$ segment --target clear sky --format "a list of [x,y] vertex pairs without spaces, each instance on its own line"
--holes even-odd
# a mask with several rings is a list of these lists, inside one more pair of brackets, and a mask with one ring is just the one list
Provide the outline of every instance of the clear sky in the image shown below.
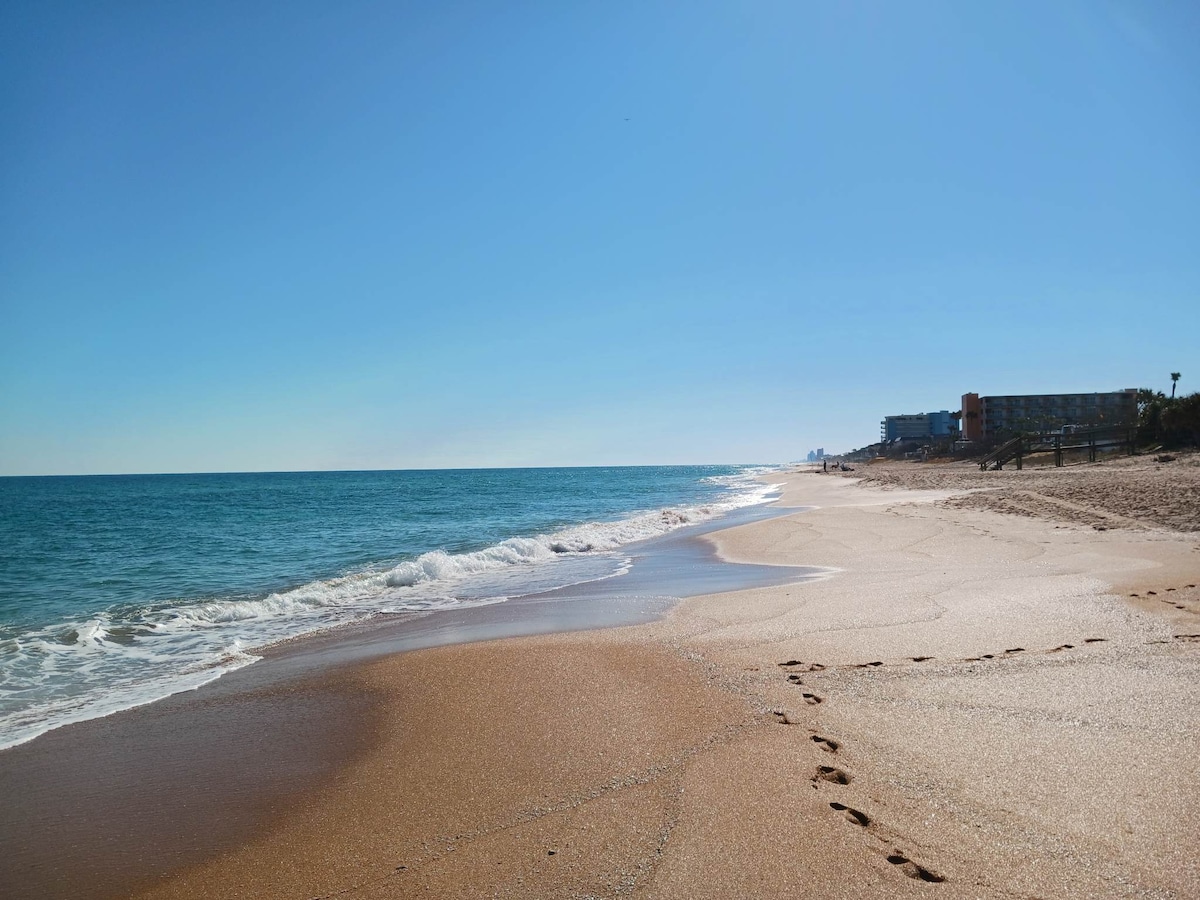
[[352,2],[7,2],[0,11],[0,474],[788,461],[818,446],[841,451],[876,441],[882,416],[957,407],[961,393],[1100,391],[1139,386],[1200,389],[1200,5],[1188,1],[1042,0],[1035,2]]

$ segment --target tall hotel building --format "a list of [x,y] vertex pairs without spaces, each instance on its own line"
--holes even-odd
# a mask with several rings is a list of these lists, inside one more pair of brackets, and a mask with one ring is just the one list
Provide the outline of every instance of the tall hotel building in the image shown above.
[[979,440],[1019,431],[1048,431],[1067,425],[1098,427],[1110,425],[1134,425],[1137,418],[1137,389],[1126,390],[1107,393],[986,396],[970,393],[962,395],[962,431],[964,440]]

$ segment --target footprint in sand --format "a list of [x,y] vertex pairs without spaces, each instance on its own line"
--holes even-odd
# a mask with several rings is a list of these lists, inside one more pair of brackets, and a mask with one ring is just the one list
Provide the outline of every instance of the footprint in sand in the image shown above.
[[841,785],[848,785],[852,780],[852,776],[844,770],[830,766],[818,766],[814,775],[811,780],[815,782],[821,780]]
[[803,684],[803,682],[799,675],[793,674],[787,675],[787,681],[791,683],[799,685]]
[[883,661],[874,661],[856,665],[856,668],[863,668],[878,667],[883,665]]
[[1098,638],[1094,637],[1090,638],[1084,639],[1084,643],[1088,643],[1105,642],[1108,640],[1104,638]]
[[1057,647],[1053,648],[1050,652],[1058,652],[1062,650],[1069,649],[1073,649],[1075,645],[1069,644],[1062,644]]
[[810,705],[816,705],[823,702],[823,698],[811,693],[805,692],[801,694],[806,703]]
[[830,807],[837,811],[845,813],[846,818],[853,823],[862,827],[868,826],[871,820],[866,814],[862,812],[837,802],[830,802]]
[[814,734],[811,739],[827,752],[836,753],[840,745],[837,741]]
[[918,663],[934,659],[934,657],[930,656],[913,656],[915,657],[910,657],[911,661]]
[[898,866],[903,873],[909,877],[931,883],[941,883],[945,881],[944,877],[912,861],[898,851],[897,851],[887,857],[887,861],[893,865]]
[[[803,661],[794,659],[779,663],[777,665],[785,668],[806,665]],[[812,672],[822,671],[827,667],[819,663],[809,663],[807,666],[807,671]]]
[[1016,647],[1014,648],[1007,649],[1003,652],[1010,654],[1013,654],[1023,652],[1025,652],[1025,648],[1021,647]]

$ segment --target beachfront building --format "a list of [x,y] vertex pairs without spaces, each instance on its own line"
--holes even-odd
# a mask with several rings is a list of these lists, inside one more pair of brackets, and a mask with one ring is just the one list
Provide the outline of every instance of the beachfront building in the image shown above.
[[1098,427],[1113,425],[1133,425],[1137,419],[1137,389],[1128,389],[1109,393],[981,396],[973,392],[962,395],[962,427],[964,440],[987,439],[1022,431],[1051,431],[1065,426]]
[[917,440],[950,436],[956,433],[957,427],[951,412],[947,410],[936,412],[888,416],[881,422],[881,441],[885,443],[895,440]]

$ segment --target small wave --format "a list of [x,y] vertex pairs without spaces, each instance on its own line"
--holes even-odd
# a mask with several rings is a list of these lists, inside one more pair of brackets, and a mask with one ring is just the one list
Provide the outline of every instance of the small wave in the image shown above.
[[401,563],[386,573],[385,582],[388,587],[410,587],[427,581],[446,580],[508,566],[534,563],[547,560],[559,551],[552,549],[552,543],[538,538],[513,538],[479,551],[451,555],[441,549],[423,554],[415,560]]

